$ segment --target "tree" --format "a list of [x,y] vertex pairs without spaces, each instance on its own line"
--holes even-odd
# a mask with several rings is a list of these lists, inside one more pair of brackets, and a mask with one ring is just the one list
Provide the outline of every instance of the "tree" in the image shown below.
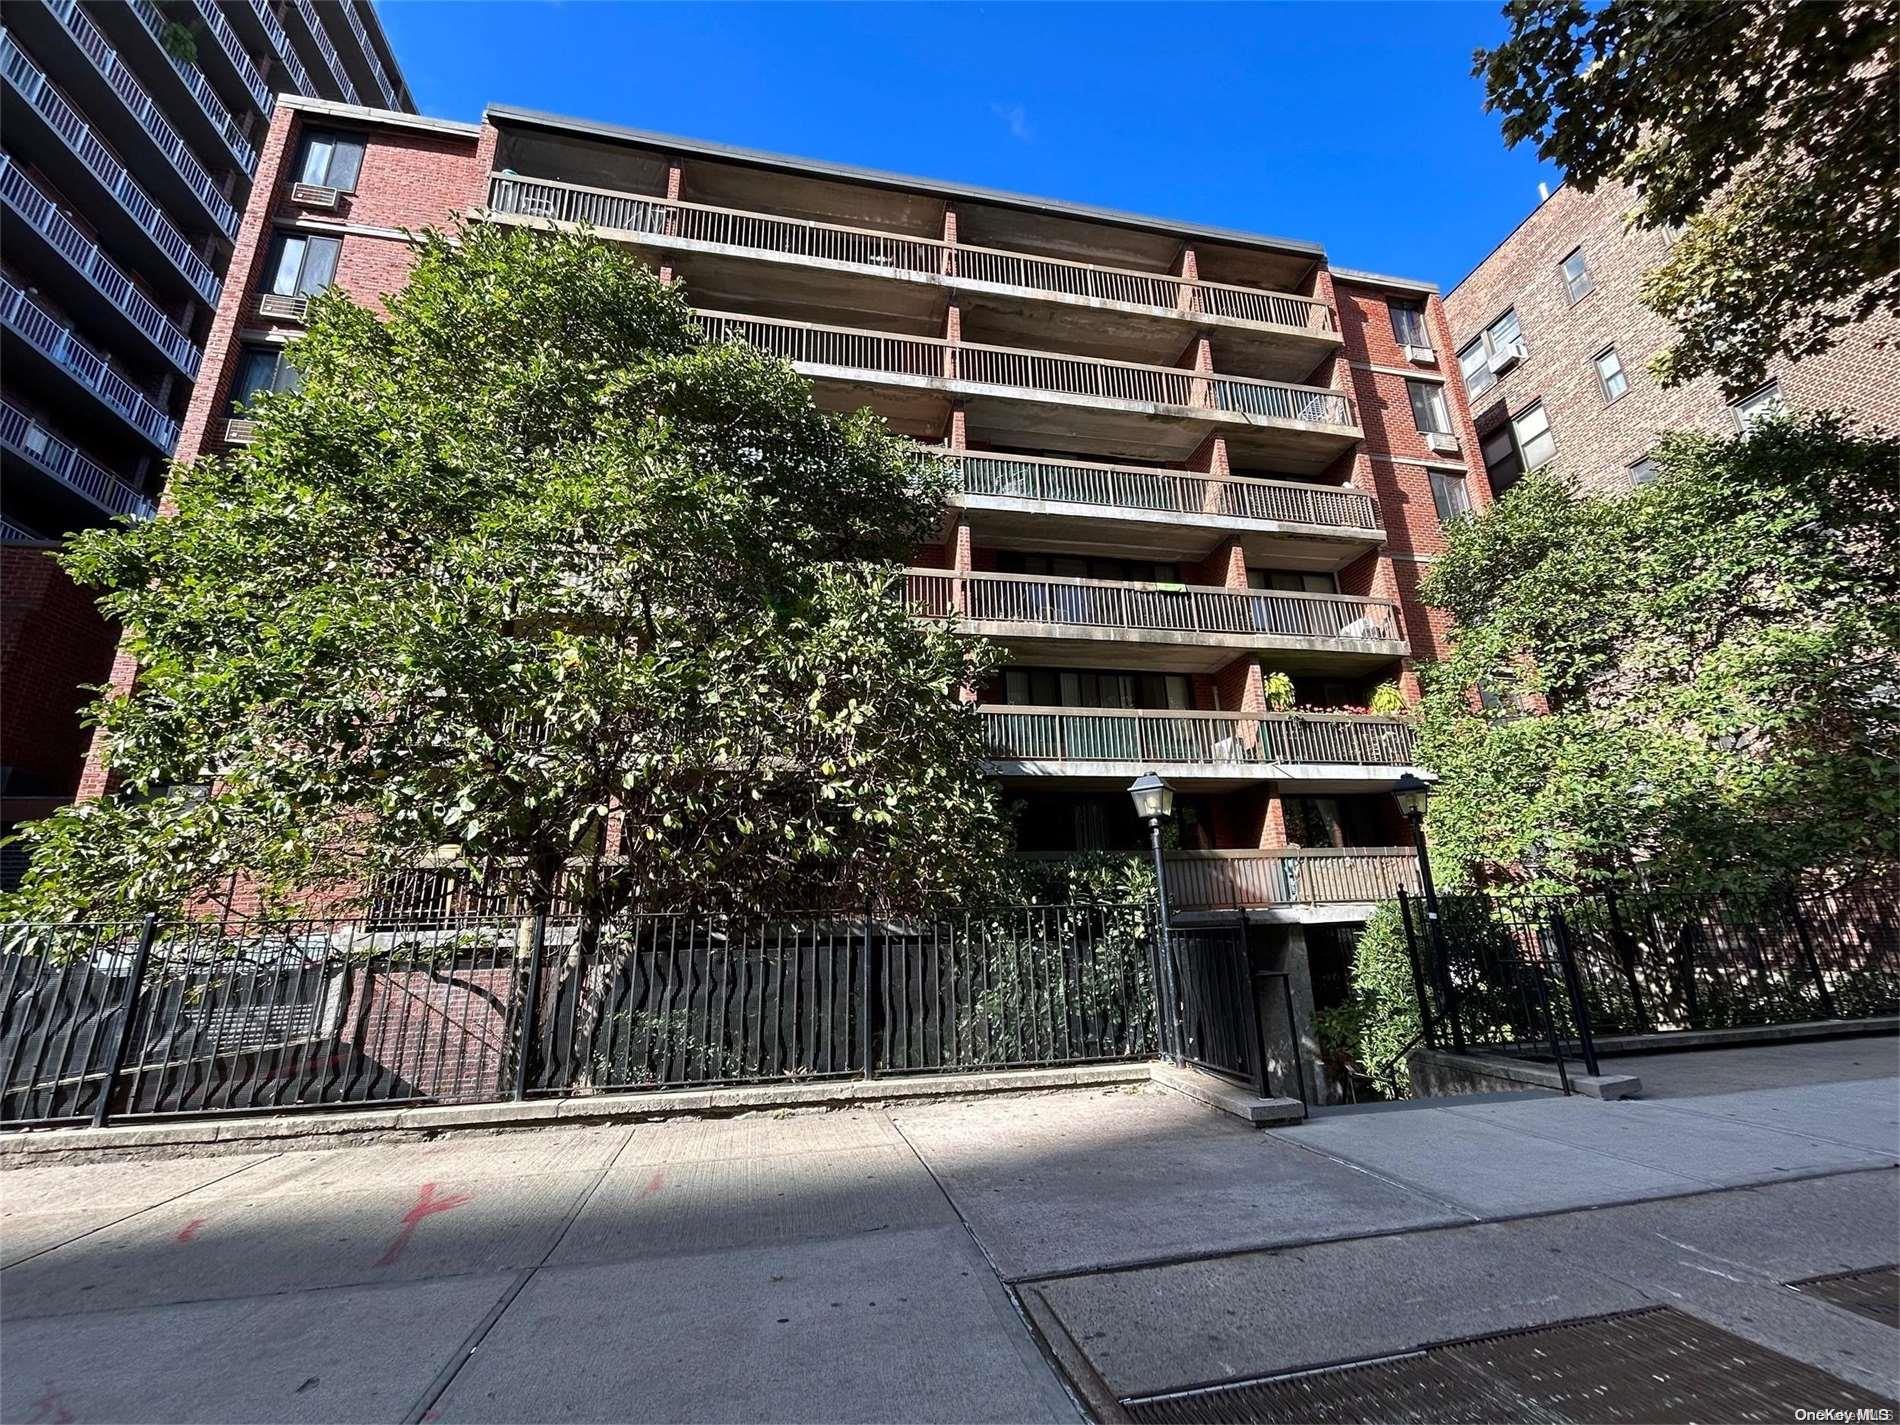
[[1541,860],[1544,888],[1574,887],[1610,875],[1642,872],[1658,885],[1713,890],[1835,879],[1900,858],[1900,499],[1893,480],[1900,441],[1853,432],[1832,416],[1768,420],[1746,436],[1670,435],[1658,449],[1659,478],[1621,498],[1584,497],[1558,475],[1534,475],[1477,518],[1456,523],[1421,595],[1454,615],[1451,655],[1428,673],[1420,756],[1443,776],[1432,810],[1433,845],[1451,880],[1468,882],[1502,866]]
[[705,341],[681,293],[600,241],[473,226],[455,237],[424,235],[412,276],[381,320],[334,291],[317,299],[293,355],[300,386],[255,399],[256,444],[175,471],[175,514],[78,537],[64,561],[79,580],[102,587],[141,669],[135,693],[97,704],[119,793],[63,812],[31,829],[32,865],[8,915],[106,917],[218,899],[235,879],[277,907],[339,894],[395,870],[448,861],[509,882],[532,904],[577,903],[591,919],[627,906],[757,910],[845,902],[899,908],[953,892],[1001,854],[1005,825],[979,770],[980,724],[957,688],[988,665],[975,640],[908,615],[896,570],[939,521],[944,473],[870,414],[823,414],[796,373],[742,344]]
[[1509,39],[1474,58],[1509,145],[1529,140],[1586,193],[1611,178],[1634,187],[1640,199],[1631,219],[1644,228],[1683,229],[1667,260],[1643,279],[1642,298],[1678,328],[1678,341],[1656,357],[1655,374],[1667,385],[1714,373],[1734,398],[1764,382],[1768,361],[1825,351],[1839,328],[1881,312],[1900,313],[1900,205],[1892,200],[1900,173],[1900,114],[1896,114],[1895,65],[1900,9],[1893,3],[1790,4],[1772,0],[1608,0],[1508,0]]

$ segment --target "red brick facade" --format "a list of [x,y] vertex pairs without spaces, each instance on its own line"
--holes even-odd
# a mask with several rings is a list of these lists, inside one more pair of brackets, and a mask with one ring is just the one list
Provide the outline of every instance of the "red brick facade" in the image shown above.
[[87,735],[80,723],[80,711],[92,698],[87,688],[104,682],[111,668],[117,631],[99,612],[92,593],[77,586],[55,562],[51,545],[0,543],[0,665],[6,672],[0,684],[0,765],[6,772],[5,788],[0,788],[1,820],[9,822],[42,813],[51,805],[70,800],[87,752]]
[[[1565,185],[1549,197],[1445,299],[1456,343],[1467,344],[1505,310],[1516,310],[1527,355],[1517,366],[1468,400],[1486,436],[1541,401],[1555,441],[1555,465],[1588,488],[1609,491],[1631,488],[1633,469],[1665,431],[1682,429],[1721,433],[1736,429],[1736,414],[1712,377],[1664,390],[1648,375],[1648,360],[1674,338],[1672,325],[1640,302],[1638,288],[1643,272],[1665,260],[1669,246],[1665,233],[1627,229],[1623,217],[1635,201],[1629,190],[1607,183],[1590,195]],[[1771,369],[1784,405],[1794,411],[1834,409],[1888,429],[1900,429],[1900,323],[1887,318],[1847,329],[1834,351]],[[1614,349],[1629,388],[1610,401],[1594,362],[1606,349]],[[1577,250],[1582,252],[1592,290],[1573,300],[1560,265]]]

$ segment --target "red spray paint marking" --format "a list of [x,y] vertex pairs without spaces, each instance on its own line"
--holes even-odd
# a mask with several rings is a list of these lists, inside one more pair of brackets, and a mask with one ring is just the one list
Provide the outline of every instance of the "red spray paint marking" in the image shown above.
[[435,1197],[436,1183],[431,1182],[422,1184],[417,1204],[403,1217],[399,1231],[375,1266],[391,1266],[398,1260],[422,1220],[430,1215],[459,1207],[471,1200],[470,1195],[450,1195],[439,1198]]
[[660,1191],[665,1183],[665,1169],[661,1168],[656,1170],[641,1193],[642,1198],[650,1197]]
[[27,1425],[70,1425],[76,1417],[65,1404],[59,1391],[49,1388],[32,1405],[32,1414],[26,1417]]
[[195,1240],[199,1231],[209,1219],[201,1217],[193,1219],[175,1235],[175,1240],[180,1243],[189,1243]]

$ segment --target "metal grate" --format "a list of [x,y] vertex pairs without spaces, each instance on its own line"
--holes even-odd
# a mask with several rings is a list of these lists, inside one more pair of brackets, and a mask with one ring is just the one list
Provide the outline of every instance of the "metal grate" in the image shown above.
[[1793,1289],[1896,1329],[1900,1329],[1900,1265],[1820,1276],[1791,1283]]
[[1796,1411],[1891,1409],[1894,1403],[1805,1363],[1757,1345],[1671,1308],[1662,1307],[1494,1335],[1369,1362],[1124,1402],[1127,1417],[1141,1425],[1247,1425],[1271,1422],[1474,1422],[1503,1420],[1611,1425],[1707,1421],[1788,1421]]

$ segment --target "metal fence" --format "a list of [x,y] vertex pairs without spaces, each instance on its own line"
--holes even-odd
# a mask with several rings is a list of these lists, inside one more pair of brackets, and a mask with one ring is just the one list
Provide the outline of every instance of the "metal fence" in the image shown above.
[[576,916],[484,916],[263,924],[8,925],[0,929],[0,1122],[13,1125],[373,1104],[483,1102],[513,1097],[1147,1058],[1155,1048],[1154,944],[1148,907],[1043,905],[904,921],[829,913],[768,919],[652,914],[588,922]]

